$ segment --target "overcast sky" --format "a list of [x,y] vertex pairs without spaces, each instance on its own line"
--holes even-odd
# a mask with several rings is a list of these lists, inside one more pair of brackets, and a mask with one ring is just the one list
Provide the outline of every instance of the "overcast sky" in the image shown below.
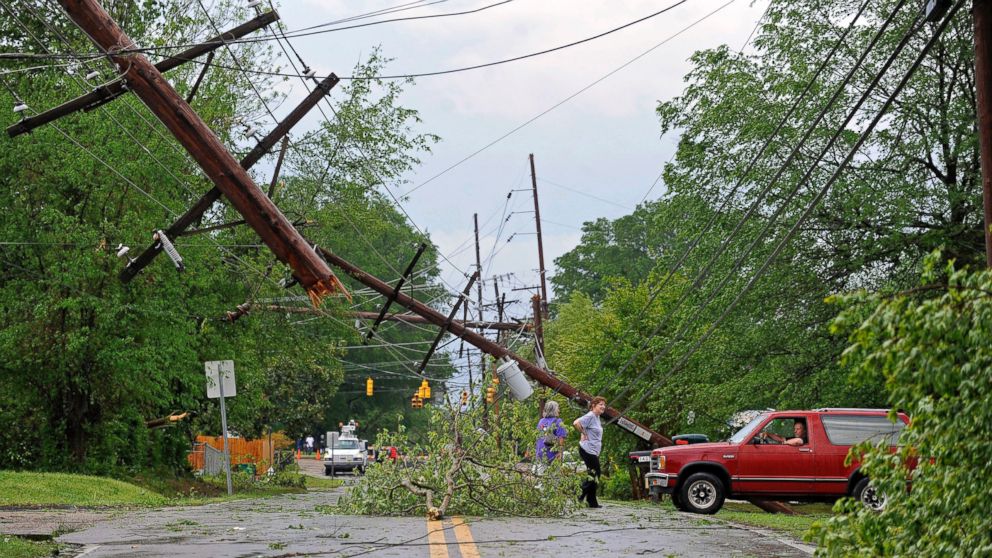
[[[423,131],[440,135],[442,140],[394,194],[402,196],[415,189],[402,204],[418,227],[425,230],[455,265],[445,264],[444,281],[459,291],[466,280],[461,273],[474,271],[473,213],[479,213],[484,277],[512,273],[515,277],[499,288],[536,285],[539,278],[531,192],[518,191],[507,201],[509,190],[531,188],[527,154],[535,154],[546,262],[550,274],[555,274],[554,259],[579,243],[581,223],[602,217],[613,219],[629,213],[646,197],[651,200],[664,193],[664,184],[652,186],[678,140],[673,136],[661,137],[654,110],[658,103],[681,93],[692,52],[725,44],[739,50],[750,35],[768,2],[733,1],[712,16],[500,142],[435,179],[444,170],[727,3],[727,0],[690,0],[668,12],[602,38],[564,50],[503,65],[443,76],[423,77],[407,89],[400,103],[421,113]],[[469,66],[540,51],[592,36],[661,10],[677,1],[615,0],[608,2],[582,2],[558,0],[516,0],[470,15],[399,22],[292,39],[305,61],[321,75],[333,72],[345,76],[376,44],[391,59],[388,74],[421,73]],[[290,31],[407,3],[399,0],[375,1],[286,0],[278,9]],[[380,19],[466,11],[491,4],[497,0],[449,0],[385,16]],[[291,80],[295,87],[288,106],[303,92],[301,83]],[[506,297],[527,301],[530,293],[513,291]],[[504,211],[513,214],[497,238]],[[487,282],[484,296],[492,297],[492,284]],[[522,314],[525,308],[519,304],[513,312]]]
[[[399,100],[403,106],[418,110],[423,121],[420,131],[438,134],[442,139],[403,185],[390,187],[418,228],[427,231],[449,262],[442,260],[443,280],[452,292],[461,290],[475,266],[473,213],[479,213],[485,303],[493,302],[493,275],[510,276],[499,281],[499,289],[518,302],[507,309],[509,317],[530,318],[530,292],[511,289],[538,285],[539,277],[528,154],[535,154],[546,264],[550,278],[555,272],[554,259],[578,245],[582,224],[599,218],[615,219],[629,213],[645,199],[655,199],[665,192],[664,183],[654,184],[679,139],[674,135],[661,137],[655,110],[659,100],[671,99],[682,91],[692,52],[725,44],[736,50],[744,46],[768,4],[766,0],[690,0],[668,12],[599,39],[553,53],[493,67],[440,76],[418,78]],[[319,75],[345,75],[377,45],[391,61],[386,74],[413,74],[453,69],[515,57],[585,39],[662,10],[679,0],[615,0],[608,2],[582,2],[558,0],[513,0],[475,14],[392,23],[292,39],[292,44]],[[410,2],[402,0],[376,1],[288,0],[278,7],[288,32]],[[458,12],[484,7],[499,0],[427,0],[424,5],[383,18]],[[462,160],[641,55],[636,61],[461,164]],[[288,111],[305,93],[299,80],[290,80],[284,87],[294,87],[282,109]],[[453,390],[466,381],[464,371],[447,384]],[[684,28],[711,13],[705,20],[679,35]]]

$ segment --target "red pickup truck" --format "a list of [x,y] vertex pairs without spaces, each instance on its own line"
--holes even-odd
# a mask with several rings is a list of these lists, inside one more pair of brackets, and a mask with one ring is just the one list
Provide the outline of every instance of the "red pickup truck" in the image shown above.
[[659,448],[652,451],[650,470],[646,475],[645,483],[654,500],[662,494],[670,494],[676,507],[683,511],[710,515],[721,508],[726,497],[801,500],[831,500],[850,495],[862,501],[866,506],[878,510],[884,507],[884,497],[873,489],[866,476],[861,473],[857,462],[845,465],[846,456],[852,446],[866,440],[886,440],[894,449],[901,431],[908,423],[908,417],[900,413],[895,424],[888,419],[886,409],[820,409],[803,411],[773,411],[761,413],[726,441]]

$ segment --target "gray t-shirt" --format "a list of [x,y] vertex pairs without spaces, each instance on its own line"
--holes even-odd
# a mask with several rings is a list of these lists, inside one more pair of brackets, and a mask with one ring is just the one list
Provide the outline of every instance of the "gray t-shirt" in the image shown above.
[[580,441],[580,447],[586,452],[592,455],[600,455],[602,444],[602,426],[599,417],[590,411],[578,419],[578,423],[582,428],[586,435],[586,441]]

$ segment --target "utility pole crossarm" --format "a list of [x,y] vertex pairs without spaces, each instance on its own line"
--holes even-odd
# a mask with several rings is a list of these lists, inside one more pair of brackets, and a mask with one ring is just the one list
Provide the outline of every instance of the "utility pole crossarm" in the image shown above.
[[418,260],[427,248],[426,243],[420,243],[417,251],[394,288],[393,292],[387,299],[377,317],[364,338],[364,344],[372,339],[378,326],[380,325],[387,313],[389,308],[396,298],[396,294],[400,292],[405,283],[411,276]]
[[227,198],[279,260],[289,265],[315,305],[319,305],[322,298],[334,292],[348,293],[329,268],[277,207],[259,188],[192,108],[177,93],[145,56],[138,53],[120,51],[135,47],[134,41],[125,34],[96,0],[59,0],[60,4],[74,21],[118,67],[129,87],[168,129],[202,169],[204,173]]
[[[252,168],[279,140],[284,138],[291,128],[303,118],[340,80],[336,75],[332,74],[326,78],[275,128],[257,144],[255,148],[241,160],[240,165],[245,170]],[[218,187],[214,187],[200,198],[192,207],[165,230],[167,236],[171,239],[182,235],[185,230],[200,219],[223,194]],[[154,243],[128,264],[119,274],[119,278],[124,284],[133,279],[139,272],[150,264],[162,249],[160,243]]]
[[[12,138],[31,131],[36,128],[79,110],[91,110],[120,96],[127,92],[124,79],[117,79],[77,98],[50,109],[31,117],[27,117],[7,128],[8,135]],[[226,41],[239,38],[264,27],[278,20],[279,16],[276,12],[270,11],[260,15],[249,21],[169,58],[160,61],[155,66],[161,73],[175,68],[186,62],[219,48]]]
[[[410,296],[400,293],[397,297],[396,302],[414,313],[424,317],[433,324],[464,340],[496,358],[509,358],[515,360],[530,378],[574,401],[585,404],[591,400],[592,396],[577,389],[530,362],[515,354],[508,349],[465,327],[461,322],[449,321],[447,317]],[[354,279],[385,296],[392,291],[389,285],[326,249],[317,248],[328,263],[343,270]],[[661,434],[653,431],[637,421],[624,417],[614,408],[608,407],[603,416],[610,420],[615,418],[618,426],[640,438],[656,446],[672,445],[672,441]]]
[[471,277],[463,291],[454,304],[448,315],[444,320],[443,324],[431,346],[425,354],[424,358],[418,370],[422,375],[430,359],[433,355],[438,345],[446,332],[449,331],[449,327],[454,321],[454,317],[460,306],[464,304],[471,290],[472,285],[479,277],[479,273],[475,272]]

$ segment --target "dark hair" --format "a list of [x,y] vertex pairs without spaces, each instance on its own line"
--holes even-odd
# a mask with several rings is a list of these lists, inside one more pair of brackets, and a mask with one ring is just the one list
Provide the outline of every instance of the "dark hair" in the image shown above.
[[597,404],[601,402],[605,404],[607,400],[603,397],[599,396],[596,396],[591,399],[589,403],[589,407],[590,409],[594,408]]

